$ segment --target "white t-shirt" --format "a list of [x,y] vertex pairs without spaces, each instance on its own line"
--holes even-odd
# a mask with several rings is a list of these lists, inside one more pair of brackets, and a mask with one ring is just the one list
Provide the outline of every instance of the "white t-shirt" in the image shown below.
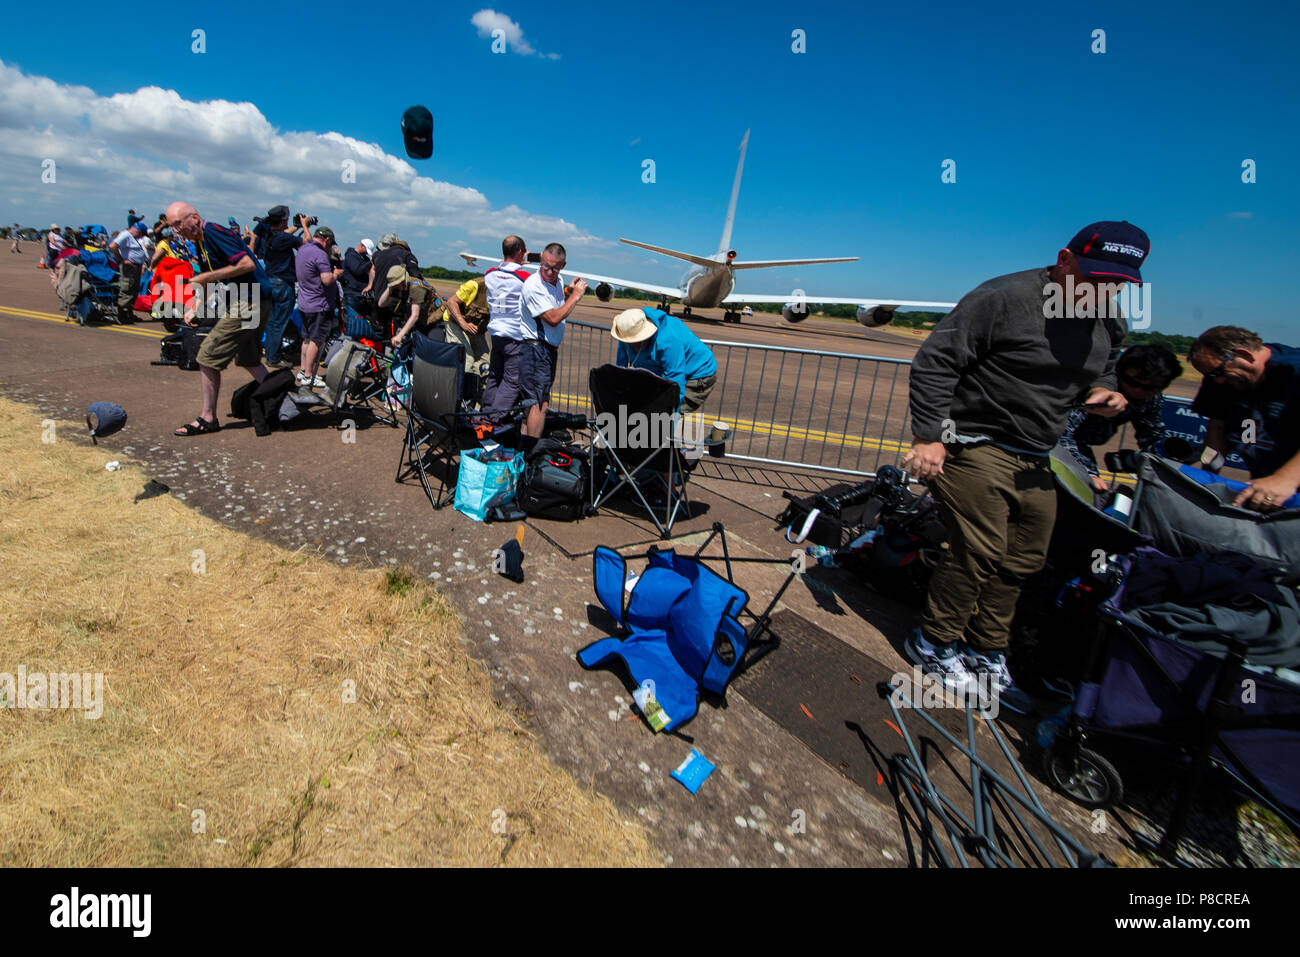
[[553,326],[534,318],[542,313],[549,311],[564,304],[565,298],[562,283],[550,284],[544,281],[539,274],[534,273],[523,284],[522,308],[523,318],[522,323],[523,339],[536,339],[538,324],[540,322],[546,341],[553,346],[559,346],[563,338],[565,326],[565,320]]
[[535,332],[528,336],[521,328],[521,299],[524,282],[515,275],[514,271],[523,269],[519,263],[502,262],[497,270],[487,272],[485,280],[486,292],[490,314],[488,334],[518,341],[527,338],[536,338]]
[[130,230],[124,230],[112,241],[116,245],[123,260],[129,262],[142,265],[147,263],[148,259],[142,246]]

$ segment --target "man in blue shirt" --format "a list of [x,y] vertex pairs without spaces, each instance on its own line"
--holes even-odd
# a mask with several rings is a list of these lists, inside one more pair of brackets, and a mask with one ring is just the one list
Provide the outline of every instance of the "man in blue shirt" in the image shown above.
[[618,342],[617,365],[642,368],[678,383],[681,413],[693,413],[701,408],[716,383],[717,362],[710,349],[678,319],[658,309],[647,307],[640,309],[629,309],[616,316],[610,333]]
[[1300,488],[1300,349],[1276,343],[1264,343],[1256,333],[1236,326],[1215,326],[1198,337],[1189,350],[1188,359],[1204,378],[1191,410],[1210,419],[1202,462],[1225,453],[1230,441],[1236,443],[1253,479],[1232,503],[1266,513],[1279,508]]
[[[205,221],[191,204],[176,201],[167,208],[166,219],[171,228],[197,245],[198,272],[189,280],[202,304],[217,301],[219,317],[200,347],[197,357],[202,388],[202,410],[197,419],[175,430],[174,434],[185,437],[219,431],[216,411],[222,370],[233,360],[246,369],[260,383],[268,373],[261,363],[261,338],[271,308],[271,292],[269,280],[264,270],[237,233],[216,223]],[[194,307],[188,307],[185,322],[196,327],[199,319]]]

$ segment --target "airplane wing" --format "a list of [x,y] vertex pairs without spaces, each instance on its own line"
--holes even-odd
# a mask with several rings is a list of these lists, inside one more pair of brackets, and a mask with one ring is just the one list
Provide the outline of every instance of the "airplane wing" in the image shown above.
[[950,310],[955,307],[956,303],[950,302],[922,301],[882,298],[850,298],[787,294],[783,296],[755,295],[734,292],[722,301],[723,305],[746,303],[786,304],[802,300],[808,304],[846,304],[872,306],[881,305],[897,307],[928,308]]
[[[599,275],[566,267],[561,274],[566,282],[578,277],[585,279],[591,285],[603,282],[609,285],[642,290],[671,298],[681,298],[682,290],[676,287],[670,287],[614,277]],[[487,268],[500,264],[500,256],[488,256],[465,253],[459,253],[471,268]],[[524,263],[519,266],[529,271],[535,271],[538,265],[534,263]]]
[[827,258],[762,261],[734,261],[730,264],[732,269],[737,270],[743,269],[768,268],[828,263],[849,262],[858,261],[859,257],[841,257],[839,258]]

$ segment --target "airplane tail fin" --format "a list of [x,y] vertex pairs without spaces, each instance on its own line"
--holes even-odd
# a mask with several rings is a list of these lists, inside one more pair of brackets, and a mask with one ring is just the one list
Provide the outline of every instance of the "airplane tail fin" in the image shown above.
[[724,227],[718,250],[718,255],[724,255],[729,251],[743,168],[750,131],[747,129],[740,146],[740,156],[729,201]]

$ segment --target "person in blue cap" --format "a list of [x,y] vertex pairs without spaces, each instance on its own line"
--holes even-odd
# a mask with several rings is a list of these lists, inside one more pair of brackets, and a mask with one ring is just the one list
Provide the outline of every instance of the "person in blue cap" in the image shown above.
[[654,307],[627,309],[615,317],[610,333],[618,343],[617,365],[645,369],[677,383],[679,388],[680,411],[685,414],[696,412],[704,405],[716,382],[717,362],[711,350],[680,320]]

